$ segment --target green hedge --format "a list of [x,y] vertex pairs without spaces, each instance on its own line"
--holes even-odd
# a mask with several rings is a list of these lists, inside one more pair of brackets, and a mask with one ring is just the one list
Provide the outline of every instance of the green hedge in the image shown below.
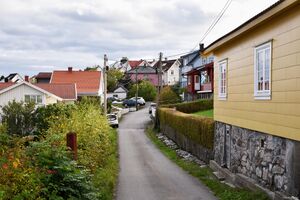
[[213,109],[213,100],[211,99],[207,100],[201,100],[189,102],[180,103],[174,104],[170,104],[163,107],[173,108],[176,107],[177,110],[184,113],[193,113],[199,111]]
[[214,133],[214,120],[210,118],[201,117],[183,113],[174,110],[169,108],[159,108],[159,114],[160,126],[163,130],[164,126],[168,126],[175,130],[177,132],[184,135],[193,141],[201,145],[202,146],[212,150],[213,149]]

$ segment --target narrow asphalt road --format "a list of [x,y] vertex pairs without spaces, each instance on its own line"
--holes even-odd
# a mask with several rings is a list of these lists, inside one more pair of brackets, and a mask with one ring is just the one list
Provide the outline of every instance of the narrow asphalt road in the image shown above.
[[118,132],[119,136],[120,169],[120,171],[117,192],[117,200],[214,200],[216,199],[207,188],[196,179],[188,174],[163,155],[151,142],[144,133],[144,127],[150,120],[147,107],[136,112],[131,112],[124,117],[120,124]]

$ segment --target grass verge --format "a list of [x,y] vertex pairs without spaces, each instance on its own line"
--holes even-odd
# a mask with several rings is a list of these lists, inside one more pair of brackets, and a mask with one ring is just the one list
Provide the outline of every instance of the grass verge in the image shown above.
[[208,167],[201,168],[198,164],[191,162],[186,161],[181,158],[177,156],[176,151],[168,147],[161,141],[156,137],[156,134],[152,126],[149,126],[146,130],[146,134],[150,139],[161,151],[164,155],[174,162],[184,170],[193,176],[197,178],[209,188],[214,194],[216,196],[221,200],[254,200],[252,199],[259,200],[267,200],[270,198],[265,193],[258,191],[252,191],[245,189],[232,188],[216,179],[213,174],[211,169]]
[[98,168],[93,177],[93,181],[94,185],[99,191],[101,200],[113,200],[115,196],[115,192],[117,181],[119,169],[118,152],[118,139],[117,132],[115,129],[111,131],[110,143],[111,145],[110,151],[111,153],[106,162],[103,166]]
[[191,114],[194,114],[192,115],[202,116],[206,117],[213,118],[213,109],[209,109],[211,110],[199,111]]

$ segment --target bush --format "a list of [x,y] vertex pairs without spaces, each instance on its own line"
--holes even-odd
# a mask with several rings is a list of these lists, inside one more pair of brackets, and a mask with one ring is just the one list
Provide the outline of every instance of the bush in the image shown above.
[[[101,115],[100,105],[92,101],[84,101],[78,104],[72,105],[61,104],[51,105],[39,109],[33,114],[36,118],[33,123],[39,128],[33,128],[43,134],[39,138],[32,136],[21,137],[7,133],[9,126],[5,124],[0,124],[0,199],[108,199],[112,199],[113,190],[116,182],[118,168],[117,163],[116,133],[110,127],[105,116]],[[71,131],[77,133],[78,149],[78,160],[74,162],[71,158],[71,154],[66,147],[66,134]]]
[[[144,101],[153,101],[155,99],[156,95],[156,90],[155,86],[153,86],[151,82],[145,80],[138,83],[138,96],[142,97],[146,100]],[[128,96],[130,97],[134,97],[136,93],[136,84],[134,84],[133,86],[132,84],[130,91],[129,89]]]
[[63,104],[59,103],[57,104],[51,104],[44,107],[40,107],[36,109],[35,114],[35,123],[36,129],[35,133],[38,134],[44,133],[49,128],[51,120],[52,121],[58,120],[60,117],[64,116],[68,118],[69,117],[70,117],[72,111],[73,111],[77,108],[75,105],[71,104]]
[[183,135],[184,135],[202,146],[212,150],[213,149],[214,133],[214,120],[212,119],[203,117],[195,116],[176,111],[172,109],[168,108],[159,108],[160,129],[164,129],[166,127],[170,127],[174,130]]
[[[60,135],[62,138],[66,136],[67,133],[72,132],[77,133],[78,149],[78,163],[87,167],[92,171],[93,171],[98,167],[105,163],[106,158],[108,155],[108,151],[110,144],[109,140],[109,136],[111,129],[107,121],[106,117],[100,114],[100,110],[98,105],[81,103],[76,106],[76,108],[70,114],[70,116],[62,115],[59,118],[59,120],[55,119],[49,121],[49,128],[45,134],[49,136],[54,135]],[[63,138],[60,145],[65,145],[65,141]]]
[[33,158],[34,158],[33,163],[35,167],[37,167],[42,175],[41,178],[42,185],[44,186],[41,195],[43,198],[50,199],[97,199],[97,190],[93,186],[91,179],[91,175],[89,171],[83,166],[78,166],[76,162],[71,159],[72,157],[71,153],[67,151],[65,146],[58,145],[61,141],[65,139],[58,135],[52,135],[46,139],[40,142],[34,142],[28,150],[28,155]]
[[35,128],[34,123],[34,116],[35,104],[33,103],[15,102],[17,101],[13,100],[6,105],[2,107],[2,113],[1,118],[2,116],[2,122],[6,124],[8,133],[12,135],[14,134],[23,136],[26,135],[32,134]]
[[185,113],[192,113],[205,110],[213,109],[213,100],[209,99],[211,100],[200,100],[191,102],[187,102],[175,104],[172,104],[164,106],[164,107],[173,108],[175,107],[178,111]]
[[161,92],[159,96],[159,101],[161,105],[167,104],[171,104],[180,102],[181,100],[181,99],[178,94],[175,93],[170,86],[168,86],[164,87],[161,91]]

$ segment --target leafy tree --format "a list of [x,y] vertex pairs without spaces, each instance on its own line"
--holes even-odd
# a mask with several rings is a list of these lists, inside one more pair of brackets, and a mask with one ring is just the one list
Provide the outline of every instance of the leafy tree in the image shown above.
[[119,70],[114,68],[110,68],[107,72],[107,88],[109,92],[113,91],[117,86],[120,79],[121,81],[122,77],[123,79],[124,73]]
[[[153,101],[155,98],[157,93],[156,90],[155,86],[153,86],[151,82],[145,80],[138,83],[138,96],[142,97],[146,100],[144,101]],[[134,97],[136,93],[136,84],[134,84],[129,91],[128,96],[130,97]]]
[[6,105],[2,107],[2,115],[1,113],[2,122],[6,124],[7,125],[7,129],[9,134],[13,134],[22,135],[20,136],[28,135],[32,133],[35,127],[34,124],[34,119],[35,117],[34,112],[35,108],[35,104],[31,102],[29,103],[19,102],[15,102],[17,101],[13,100]]
[[180,102],[180,96],[174,92],[170,86],[167,86],[162,89],[160,94],[159,99],[160,104],[171,104]]
[[83,70],[86,71],[96,71],[99,67],[97,64],[96,66],[91,67],[87,67]]

